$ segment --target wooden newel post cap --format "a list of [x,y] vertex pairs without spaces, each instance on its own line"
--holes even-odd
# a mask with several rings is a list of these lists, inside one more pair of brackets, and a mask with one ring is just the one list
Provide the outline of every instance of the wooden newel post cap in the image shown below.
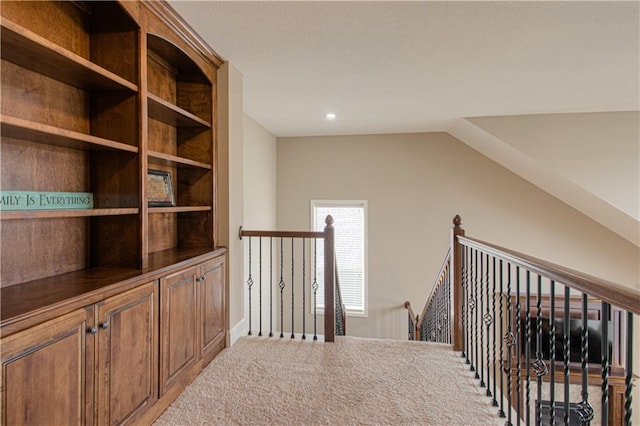
[[461,226],[463,222],[461,217],[460,215],[456,215],[453,219],[453,223],[454,227],[459,227]]
[[334,220],[332,216],[328,214],[325,220],[325,224],[328,226],[332,226],[334,222]]

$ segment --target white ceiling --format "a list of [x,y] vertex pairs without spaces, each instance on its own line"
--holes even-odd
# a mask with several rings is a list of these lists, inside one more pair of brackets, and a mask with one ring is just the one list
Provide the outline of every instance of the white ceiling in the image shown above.
[[[446,131],[461,117],[547,113],[640,110],[640,2],[373,2],[169,1],[172,5],[218,54],[235,65],[244,76],[244,111],[276,136],[291,136]],[[331,123],[324,119],[325,112],[335,112],[338,119]]]

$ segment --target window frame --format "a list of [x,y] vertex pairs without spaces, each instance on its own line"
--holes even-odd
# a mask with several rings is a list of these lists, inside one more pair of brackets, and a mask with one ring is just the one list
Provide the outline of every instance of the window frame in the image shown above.
[[[346,313],[348,317],[353,317],[368,318],[368,221],[368,204],[367,200],[357,199],[346,199],[342,200],[332,199],[312,199],[310,202],[310,227],[312,231],[316,231],[315,225],[316,211],[316,207],[336,208],[345,207],[355,207],[362,208],[364,213],[363,258],[363,310],[346,309]],[[318,300],[317,315],[324,315],[324,306],[319,306],[325,302]],[[313,300],[310,300],[310,313],[313,314],[314,307]],[[308,284],[311,292],[313,291],[311,288],[313,279],[310,275]],[[338,265],[341,260],[337,259]],[[323,225],[321,230],[325,230]],[[314,243],[310,242],[311,246]],[[311,247],[309,251],[311,254]]]

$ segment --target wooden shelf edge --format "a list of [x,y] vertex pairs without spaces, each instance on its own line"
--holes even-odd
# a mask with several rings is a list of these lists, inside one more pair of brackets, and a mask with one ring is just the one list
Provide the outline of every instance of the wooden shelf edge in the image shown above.
[[159,213],[173,213],[190,212],[194,212],[211,211],[213,207],[209,206],[177,206],[175,207],[149,207],[148,211],[150,214]]
[[85,89],[99,88],[104,89],[127,90],[134,92],[138,91],[137,85],[98,65],[56,44],[5,18],[0,18],[2,48],[1,52],[2,58],[23,67],[45,75],[67,84]]
[[66,210],[32,210],[10,211],[0,211],[0,220],[6,220],[36,219],[57,218],[91,217],[104,216],[131,215],[140,213],[138,208],[113,208],[111,209],[88,209]]
[[208,170],[212,170],[212,165],[205,163],[192,160],[185,158],[162,153],[154,151],[148,151],[148,156],[155,160],[159,160],[164,163],[173,164],[180,166],[186,166]]
[[134,153],[139,153],[138,147],[115,141],[81,133],[48,125],[0,114],[1,131],[3,136],[7,136],[13,138],[22,139],[33,142],[49,144],[83,150],[91,148],[117,150]]
[[211,128],[211,124],[186,110],[179,107],[153,94],[149,93],[147,97],[148,98],[149,112],[149,117],[153,118],[168,124],[185,127],[198,127]]

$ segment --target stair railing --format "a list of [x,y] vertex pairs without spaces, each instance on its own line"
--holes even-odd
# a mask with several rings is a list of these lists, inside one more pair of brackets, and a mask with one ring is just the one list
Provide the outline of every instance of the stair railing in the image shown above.
[[451,344],[451,322],[452,316],[451,293],[450,264],[451,266],[451,252],[449,249],[445,256],[436,279],[421,313],[419,316],[415,315],[408,300],[404,303],[408,311],[409,331],[409,340],[413,340],[426,341]]
[[[323,284],[324,294],[324,342],[335,342],[335,335],[344,335],[346,324],[346,311],[342,303],[335,257],[335,243],[333,219],[330,215],[326,217],[324,232],[306,231],[265,231],[240,229],[239,238],[248,237],[248,278],[246,283],[248,291],[248,335],[254,335],[254,315],[258,318],[257,336],[267,335],[273,337],[276,330],[280,331],[280,338],[284,337],[286,327],[290,328],[290,337],[295,339],[297,330],[305,341],[307,337],[307,307],[310,307],[314,340],[318,340],[317,313],[317,291]],[[318,241],[322,241],[324,246],[324,283],[318,283],[317,269],[318,251]],[[257,254],[254,254],[253,240],[257,240]],[[255,310],[254,302],[259,305]]]
[[[506,417],[506,425],[517,423],[543,425],[572,424],[632,425],[633,363],[639,356],[633,353],[633,318],[640,314],[640,292],[530,256],[464,235],[460,216],[456,216],[453,221],[448,274],[450,281],[449,292],[453,314],[450,324],[451,345],[458,351],[501,417]],[[425,320],[426,311],[417,317],[406,302],[409,313],[409,339],[426,340],[423,335],[437,332],[437,322]],[[440,292],[436,284],[444,282],[442,268],[428,304],[439,306],[432,294]],[[579,393],[571,385],[579,387]]]
[[[501,416],[507,418],[506,424],[587,424],[593,422],[630,425],[632,420],[633,361],[638,355],[633,353],[633,317],[640,314],[640,292],[530,256],[486,242],[465,236],[460,216],[455,216],[452,234],[452,284],[454,304],[453,346],[462,356]],[[580,395],[571,392],[571,383],[579,383]],[[599,405],[594,396],[597,392],[601,394]]]

